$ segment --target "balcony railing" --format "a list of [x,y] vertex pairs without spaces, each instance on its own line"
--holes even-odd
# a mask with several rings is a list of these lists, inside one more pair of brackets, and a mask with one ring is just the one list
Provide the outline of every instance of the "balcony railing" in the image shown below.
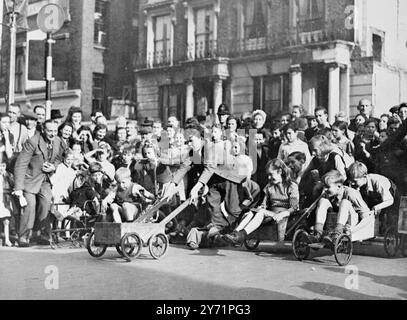
[[252,39],[231,39],[219,41],[211,40],[198,41],[194,43],[190,43],[184,46],[174,46],[174,53],[168,52],[160,52],[148,53],[146,57],[139,57],[135,67],[139,69],[167,66],[181,62],[190,61],[196,61],[206,59],[211,59],[223,57],[228,58],[233,58],[275,53],[289,47],[310,45],[338,40],[354,42],[354,30],[340,27],[333,21],[326,23],[315,20],[308,25],[304,23],[298,24],[296,28],[287,29],[279,33],[275,32],[266,36]]

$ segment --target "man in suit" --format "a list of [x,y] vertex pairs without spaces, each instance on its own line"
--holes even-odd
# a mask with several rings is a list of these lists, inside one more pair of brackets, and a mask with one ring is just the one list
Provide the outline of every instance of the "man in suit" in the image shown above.
[[[371,101],[367,99],[361,99],[359,102],[357,109],[361,115],[365,116],[366,119],[374,119],[378,124],[380,120],[372,116],[373,108]],[[351,122],[349,126],[349,130],[355,132],[357,132],[356,116],[355,118],[351,120]]]
[[37,214],[38,227],[41,231],[40,243],[43,244],[49,243],[50,233],[50,226],[47,219],[51,203],[52,194],[51,190],[50,175],[55,172],[57,166],[62,160],[60,141],[56,139],[58,131],[58,126],[56,122],[52,120],[47,120],[43,125],[42,133],[38,132],[23,145],[23,149],[17,159],[14,170],[15,185],[14,188],[14,195],[20,199],[20,204],[24,207],[22,215],[20,219],[19,238],[19,247],[28,247],[32,231]]

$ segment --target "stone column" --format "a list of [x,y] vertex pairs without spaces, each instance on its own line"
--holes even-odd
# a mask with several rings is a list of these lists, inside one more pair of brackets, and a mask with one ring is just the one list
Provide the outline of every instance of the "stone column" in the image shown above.
[[328,104],[329,122],[332,124],[335,120],[335,115],[339,112],[340,108],[340,68],[337,63],[329,64],[329,97]]
[[191,79],[189,79],[185,81],[186,89],[186,100],[185,109],[186,107],[185,113],[185,117],[186,119],[190,118],[194,116],[194,99],[193,92],[194,94],[193,80]]
[[290,67],[291,88],[291,104],[294,105],[298,105],[302,104],[302,70],[300,65],[294,65]]
[[219,77],[217,77],[213,79],[213,99],[214,109],[214,113],[216,116],[219,107],[223,102],[223,79]]
[[350,66],[345,66],[341,68],[340,77],[340,110],[346,113],[346,114],[349,118],[350,110]]

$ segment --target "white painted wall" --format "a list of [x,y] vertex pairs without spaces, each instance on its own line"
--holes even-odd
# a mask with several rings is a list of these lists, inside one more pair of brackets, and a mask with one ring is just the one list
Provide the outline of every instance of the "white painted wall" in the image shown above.
[[358,0],[356,2],[358,12],[357,27],[363,29],[356,32],[364,37],[359,40],[362,46],[362,49],[368,57],[372,55],[372,34],[375,29],[385,33],[384,62],[392,66],[400,67],[407,70],[407,23],[406,19],[407,15],[407,0]]

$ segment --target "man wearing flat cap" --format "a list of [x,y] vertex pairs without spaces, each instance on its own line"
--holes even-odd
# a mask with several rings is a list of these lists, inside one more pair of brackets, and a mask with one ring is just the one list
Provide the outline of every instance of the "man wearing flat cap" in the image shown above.
[[27,129],[28,138],[30,139],[34,136],[37,131],[37,125],[38,117],[34,112],[30,111],[27,111],[22,113],[23,118],[24,118]]

